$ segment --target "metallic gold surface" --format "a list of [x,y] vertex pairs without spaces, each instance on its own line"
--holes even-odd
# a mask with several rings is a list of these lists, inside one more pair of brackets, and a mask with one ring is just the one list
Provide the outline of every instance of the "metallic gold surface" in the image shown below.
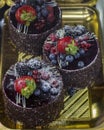
[[76,6],[74,5],[81,6],[81,5],[84,6],[92,6],[92,7],[96,5],[97,0],[56,0],[61,7],[63,7]]
[[[103,117],[104,113],[104,86],[93,86],[93,82],[92,84],[92,88],[90,88],[86,87],[85,89],[81,89],[79,90],[71,97],[67,95],[66,96],[64,100],[64,109],[61,111],[60,116],[57,120],[51,123],[50,124],[47,128],[51,130],[57,128],[57,130],[61,128],[65,129],[70,129],[75,130],[77,127],[77,130],[84,128],[84,130],[103,130],[104,126],[103,121],[104,121]],[[88,29],[96,34],[99,40],[99,43],[102,44],[101,33],[99,33],[100,31],[100,27],[98,15],[95,9],[91,7],[86,6],[84,7],[80,6],[76,7],[77,6],[71,7],[72,6],[68,7],[63,7],[62,10],[62,19],[63,25],[66,24],[73,25],[80,24],[85,25]],[[6,71],[10,66],[11,65],[18,61],[19,61],[33,57],[32,55],[27,55],[23,53],[18,52],[11,41],[8,30],[7,17],[7,13],[6,11],[5,20],[5,24],[3,28],[3,38],[2,42],[1,59],[1,79]],[[7,118],[4,113],[4,109],[2,97],[1,92],[0,93],[0,130],[20,129],[22,129],[23,125],[21,122],[14,122]],[[37,129],[41,129],[41,127],[37,127]]]
[[1,8],[5,5],[5,1],[4,0],[0,0],[0,8]]
[[6,4],[9,6],[12,6],[14,4],[13,0],[6,0]]
[[6,3],[8,6],[12,6],[14,4],[13,0],[0,0],[0,8],[4,7]]

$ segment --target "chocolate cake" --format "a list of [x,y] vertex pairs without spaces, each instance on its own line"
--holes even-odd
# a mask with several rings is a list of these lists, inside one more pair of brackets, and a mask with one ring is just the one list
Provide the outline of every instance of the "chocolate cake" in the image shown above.
[[12,40],[15,45],[20,52],[23,52],[28,54],[41,55],[42,53],[42,46],[44,42],[44,41],[48,35],[60,27],[61,27],[61,11],[56,2],[49,0],[51,1],[37,0],[17,0],[14,5],[10,8],[9,13],[8,19],[10,34]]
[[4,103],[5,107],[5,113],[8,117],[14,121],[19,121],[23,123],[25,129],[26,128],[34,128],[37,126],[45,126],[47,125],[52,121],[59,117],[60,112],[63,108],[63,100],[64,96],[63,85],[62,79],[58,70],[53,66],[47,63],[47,65],[44,61],[34,58],[32,59],[21,62],[17,62],[14,66],[13,64],[8,71],[6,73],[3,80],[2,86]]
[[83,88],[87,86],[91,86],[92,83],[95,83],[97,85],[103,84],[101,83],[103,82],[102,65],[101,56],[99,44],[97,38],[94,33],[90,32],[86,27],[82,25],[78,25],[74,26],[65,25],[64,27],[60,29],[55,31],[55,32],[50,34],[45,41],[43,47],[43,54],[44,60],[45,60],[56,66],[60,71],[62,75],[64,84],[67,87],[74,87]]

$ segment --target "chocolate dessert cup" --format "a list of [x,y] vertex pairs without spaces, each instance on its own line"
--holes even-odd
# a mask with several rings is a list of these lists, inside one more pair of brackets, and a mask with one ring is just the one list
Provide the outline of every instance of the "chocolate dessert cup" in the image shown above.
[[[58,29],[61,27],[62,21],[61,11],[59,7],[57,6],[54,7],[55,21],[49,25],[49,29],[48,26],[48,24],[43,28],[39,30],[36,30],[34,25],[33,26],[28,28],[28,30],[31,30],[27,33],[24,33],[22,29],[22,31],[18,31],[17,27],[17,25],[18,27],[17,22],[15,18],[15,15],[10,12],[13,10],[13,7],[10,8],[8,19],[9,28],[11,40],[13,41],[13,43],[17,48],[20,52],[23,52],[27,54],[32,54],[36,56],[43,54],[42,53],[42,48],[44,41],[49,34]],[[40,22],[35,23],[37,24]],[[39,26],[40,28],[40,25],[36,25]],[[33,32],[30,31],[32,30]],[[43,20],[45,21],[45,19]],[[47,23],[43,23],[45,24]],[[33,31],[35,30],[35,32]],[[28,3],[27,4],[28,6]]]
[[[100,49],[98,41],[95,36],[91,39],[93,40],[89,39],[87,43],[86,41],[88,40],[83,40],[83,36],[81,40],[82,40],[82,42],[82,46],[84,43],[84,45],[88,43],[88,44],[95,45],[95,47],[90,50],[90,54],[83,52],[85,56],[75,58],[72,53],[71,57],[72,55],[76,61],[70,61],[69,65],[71,66],[67,66],[62,68],[62,65],[60,68],[60,65],[58,61],[59,59],[57,52],[53,52],[58,56],[55,57],[58,57],[56,62],[54,61],[53,63],[59,70],[62,76],[65,88],[73,87],[78,88],[82,88],[89,87],[95,84],[96,85],[101,85],[103,82],[103,75],[102,62]],[[73,39],[80,37],[82,34],[82,36],[86,35],[87,33],[89,36],[89,33],[83,25],[82,28],[84,27],[84,33],[81,34],[81,30],[80,29],[76,31],[76,32],[74,32],[70,29],[78,28],[77,27],[69,26],[65,25],[67,26],[64,28],[68,28],[70,30],[68,36],[71,37],[75,38]],[[49,37],[48,36],[43,46],[43,59],[48,62],[52,64],[52,62],[49,57],[51,56],[48,55],[51,55],[50,52],[47,52],[47,47],[48,49],[51,47],[44,45],[48,43],[53,43],[50,40],[50,39],[51,33]],[[83,67],[78,68],[78,66],[76,67],[75,63],[79,64],[78,63],[80,60],[83,64]],[[63,32],[64,31],[60,29],[61,31],[60,33],[62,37],[62,39],[64,39],[63,37],[66,36],[62,34]],[[60,40],[61,38],[58,39],[56,38],[56,45],[58,48],[58,40]],[[56,34],[57,30],[56,32],[51,35]],[[87,47],[86,51],[87,53],[88,48]],[[79,34],[77,34],[77,32],[78,31]],[[81,47],[81,43],[79,43],[80,45]],[[78,53],[80,53],[79,50]],[[81,25],[76,25],[79,26]],[[67,40],[67,35],[66,38]],[[75,44],[78,42],[76,39],[77,42]],[[45,49],[46,47],[46,51]],[[62,47],[61,49],[63,49]],[[79,56],[78,54],[77,56]],[[50,57],[52,58],[52,56]],[[86,36],[85,38],[86,39]],[[83,61],[85,62],[82,62]]]
[[[54,73],[53,71],[57,72],[56,76],[57,78],[57,75],[60,80],[58,81],[59,85],[57,89],[58,90],[58,94],[52,95],[50,99],[49,97],[49,100],[44,98],[44,101],[41,97],[42,103],[40,102],[41,103],[36,102],[41,100],[36,100],[38,99],[35,94],[36,101],[35,99],[34,101],[32,97],[34,93],[30,97],[29,99],[26,99],[26,105],[25,107],[21,106],[23,105],[21,102],[22,102],[22,98],[20,103],[20,104],[17,104],[16,101],[16,94],[17,94],[13,88],[14,84],[14,82],[16,79],[14,72],[14,70],[15,66],[13,64],[8,71],[6,73],[3,80],[2,87],[3,95],[5,110],[5,114],[11,119],[16,122],[17,121],[19,121],[24,124],[23,125],[24,128],[30,128],[28,129],[35,128],[37,126],[46,126],[51,122],[55,120],[55,119],[59,117],[60,112],[63,108],[63,103],[64,95],[62,79],[58,71],[54,69],[52,69],[50,70]],[[10,81],[11,83],[12,85],[10,88],[12,89],[8,89],[10,85]],[[45,90],[44,94],[47,94],[46,89]],[[43,95],[42,89],[41,92]],[[34,104],[31,102],[35,102]],[[49,63],[48,66],[46,67],[49,67]],[[11,80],[13,81],[12,83]],[[38,105],[36,104],[38,103]],[[35,103],[35,107],[34,105]]]

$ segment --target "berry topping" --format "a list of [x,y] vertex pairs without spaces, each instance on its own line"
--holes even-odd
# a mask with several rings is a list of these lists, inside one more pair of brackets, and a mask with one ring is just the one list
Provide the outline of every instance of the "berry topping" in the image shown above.
[[51,50],[52,44],[48,43],[45,43],[44,46],[44,50],[46,51],[50,51]]
[[55,95],[54,96],[58,94],[58,89],[54,87],[53,89],[52,87],[50,91],[51,95]]
[[49,35],[50,40],[53,42],[57,40],[57,38],[54,33],[53,33]]
[[74,87],[70,87],[68,90],[68,94],[71,96],[73,96],[77,91]]
[[58,51],[57,53],[57,47],[55,46],[53,47],[51,47],[51,51],[50,52],[56,55],[57,55]]
[[39,22],[34,24],[34,25],[37,30],[41,30],[45,25],[45,21],[46,20],[42,19],[38,21]]
[[[19,62],[18,62],[10,68],[7,72],[7,77],[8,79],[6,81],[6,93],[7,93],[9,98],[16,103],[16,104],[25,108],[32,108],[36,107],[41,106],[48,103],[53,100],[53,99],[56,95],[56,91],[55,93],[50,89],[55,88],[57,88],[58,92],[61,92],[62,90],[63,83],[62,82],[62,78],[60,75],[59,71],[55,67],[50,64],[45,62],[39,58],[33,58],[29,60],[27,59],[23,61]],[[26,65],[30,70],[30,72],[29,70],[26,76],[15,75],[17,74],[16,67],[17,69],[17,67],[18,64],[18,67]],[[38,70],[36,65],[37,65],[38,63],[39,67]],[[51,90],[52,92],[49,91]]]
[[79,45],[80,48],[82,48],[87,51],[92,45],[91,44],[84,41],[85,42],[81,42]]
[[51,13],[53,15],[54,14],[54,10],[52,6],[47,6],[47,9],[50,15]]
[[67,55],[65,59],[66,59],[66,61],[70,63],[73,62],[74,58],[72,55]]
[[52,53],[50,53],[49,58],[51,60],[52,60],[56,59],[56,55]]
[[29,76],[24,76],[22,77],[21,77],[15,80],[14,87],[15,91],[19,93],[23,96],[28,99],[33,93],[36,88],[36,84],[33,78]]
[[44,2],[44,0],[36,0],[37,4],[42,5]]
[[79,48],[77,46],[74,40],[75,39],[73,39],[70,37],[65,37],[63,38],[58,41],[57,50],[61,53],[65,53],[69,54],[74,55],[76,54]]
[[41,87],[42,91],[46,93],[49,92],[49,91],[51,88],[50,84],[48,82],[42,81],[42,86]]
[[35,97],[36,96],[40,96],[41,92],[40,89],[36,89],[34,92]]
[[18,8],[15,14],[15,16],[18,22],[26,25],[27,26],[29,26],[32,21],[36,19],[36,10],[32,7],[28,5],[23,5],[23,6]]
[[54,65],[58,64],[57,63],[57,61],[58,60],[55,59],[51,60],[51,63]]
[[78,59],[80,57],[80,53],[78,52],[74,55],[75,59]]
[[33,73],[32,77],[33,77],[36,82],[39,82],[41,77],[41,73],[37,70],[34,70]]
[[79,61],[78,64],[78,68],[83,68],[85,65],[83,61]]
[[37,60],[32,59],[28,61],[27,65],[32,69],[40,69],[42,67],[41,62]]
[[28,75],[28,73],[30,70],[30,68],[23,62],[19,63],[17,63],[16,66],[16,70],[19,76],[24,76]]
[[48,10],[45,8],[41,10],[41,12],[42,16],[46,18],[48,15]]
[[42,9],[41,8],[38,4],[36,7],[36,11],[38,12]]
[[45,72],[41,72],[41,78],[44,80],[48,80],[50,77],[49,73],[44,71]]
[[82,47],[80,50],[79,48],[79,53],[82,55],[86,54],[85,53],[85,51]]
[[[49,35],[46,40],[45,43],[49,43],[51,45],[48,45],[49,47],[45,49],[45,45],[43,49],[46,50],[43,52],[47,55],[44,56],[48,57],[48,59],[53,65],[57,65],[61,68],[67,69],[68,70],[72,70],[76,69],[81,68],[88,65],[88,64],[92,62],[92,59],[94,59],[97,48],[96,40],[95,37],[94,33],[90,33],[83,25],[71,26],[67,25],[62,28],[58,30],[57,30]],[[93,50],[95,52],[92,54]]]
[[54,10],[53,7],[49,6],[47,6],[47,9],[49,13],[47,19],[47,21],[51,23],[54,22],[55,18],[54,14]]
[[55,16],[53,14],[49,14],[47,18],[47,21],[51,23],[53,23],[55,19]]
[[62,61],[63,60],[65,59],[65,54],[60,54],[59,57]]

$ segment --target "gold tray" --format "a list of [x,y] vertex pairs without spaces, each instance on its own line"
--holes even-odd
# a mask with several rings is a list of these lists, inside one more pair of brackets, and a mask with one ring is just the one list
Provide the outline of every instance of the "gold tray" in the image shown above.
[[[64,100],[64,109],[61,111],[60,116],[57,120],[49,124],[50,125],[46,128],[49,129],[56,129],[54,128],[61,129],[59,128],[75,130],[77,127],[77,130],[84,128],[84,130],[104,130],[101,128],[104,128],[104,122],[103,124],[104,118],[103,119],[104,113],[104,86],[93,86],[93,82],[92,84],[93,88],[87,88],[87,86],[83,89],[77,90],[77,92],[71,97],[67,95],[66,96]],[[102,35],[100,32],[100,24],[99,17],[96,10],[92,7],[84,6],[85,7],[79,6],[75,6],[73,7],[66,7],[62,8],[62,15],[63,25],[66,24],[74,25],[79,24],[85,25],[88,29],[96,34],[99,40],[100,45],[102,46]],[[3,76],[7,69],[13,64],[18,61],[19,61],[33,57],[33,55],[27,55],[23,53],[18,52],[12,42],[9,35],[8,26],[8,18],[7,16],[8,10],[5,14],[5,23],[3,29],[3,35],[1,47],[1,55],[0,66],[1,72],[0,70],[1,82],[3,77]],[[21,129],[23,128],[23,124],[20,122],[14,122],[7,118],[5,114],[4,113],[4,109],[2,96],[1,91],[1,86],[0,88],[0,130]],[[36,128],[40,130],[41,127]]]
[[59,6],[64,7],[75,6],[75,5],[79,6],[83,5],[81,6],[95,6],[97,2],[97,0],[55,0],[58,2]]

